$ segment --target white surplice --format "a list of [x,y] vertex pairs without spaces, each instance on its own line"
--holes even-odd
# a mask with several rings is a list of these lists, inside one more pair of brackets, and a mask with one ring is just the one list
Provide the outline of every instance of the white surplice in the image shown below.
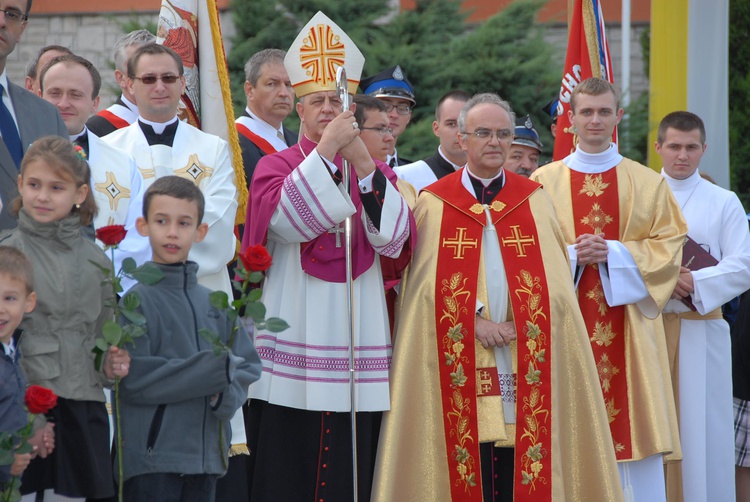
[[[209,229],[205,239],[191,248],[189,259],[199,264],[198,279],[200,284],[212,290],[225,291],[231,297],[231,286],[226,266],[233,259],[236,248],[236,239],[233,233],[237,206],[235,176],[231,162],[227,142],[214,135],[205,133],[183,122],[179,122],[172,147],[161,145],[150,146],[137,122],[101,138],[106,142],[126,151],[133,156],[144,180],[144,191],[158,178],[167,175],[176,175],[194,182],[201,190],[205,198],[205,211],[203,222],[208,224]],[[135,228],[135,217],[126,224],[128,234],[116,254],[117,267],[125,257],[131,256],[139,265],[151,259],[151,250],[147,238],[139,236]],[[123,286],[126,290],[134,284],[130,281],[123,281]],[[134,217],[141,216],[140,212]]]
[[[88,161],[91,172],[91,178],[90,190],[99,209],[93,223],[95,229],[108,225],[126,225],[128,214],[131,210],[140,215],[142,205],[143,179],[132,156],[122,149],[113,146],[87,130],[88,149]],[[101,241],[96,242],[101,246]]]
[[[722,319],[706,320],[683,320],[681,322],[679,353],[679,385],[680,431],[683,455],[682,470],[684,500],[688,502],[712,500],[731,501],[735,500],[734,467],[734,435],[730,332],[728,324]],[[744,209],[736,195],[703,179],[698,172],[683,180],[674,179],[662,171],[688,223],[688,235],[719,261],[718,265],[692,272],[695,291],[690,295],[699,314],[708,313],[750,288],[750,234]],[[677,300],[670,300],[663,312],[685,312],[689,309]]]
[[[349,344],[346,284],[323,280],[303,272],[300,259],[300,245],[330,226],[329,221],[342,222],[347,216],[355,214],[355,207],[343,186],[334,184],[326,164],[314,149],[285,179],[280,201],[272,216],[268,230],[268,249],[275,263],[268,271],[264,284],[262,300],[267,309],[267,315],[283,318],[291,326],[280,333],[256,331],[255,345],[263,363],[262,377],[249,387],[249,397],[277,405],[306,410],[343,412],[350,411],[349,366]],[[357,396],[356,411],[381,411],[390,409],[389,372],[392,349],[380,262],[377,254],[371,267],[353,281],[353,300]],[[408,206],[396,189],[387,182],[379,232],[372,224],[363,209],[360,229],[364,229],[369,243],[379,255],[397,258],[409,234]]]

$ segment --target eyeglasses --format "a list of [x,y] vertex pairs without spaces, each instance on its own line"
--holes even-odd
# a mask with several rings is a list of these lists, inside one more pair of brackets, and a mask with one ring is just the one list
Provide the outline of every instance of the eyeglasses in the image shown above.
[[136,80],[140,80],[143,84],[147,85],[151,85],[156,84],[157,80],[161,80],[165,84],[172,84],[178,81],[181,77],[181,75],[173,75],[168,75],[157,76],[153,75],[148,75],[141,77],[131,76],[130,78]]
[[487,140],[491,138],[496,136],[499,141],[506,141],[513,138],[514,134],[512,130],[507,129],[503,129],[495,131],[488,129],[478,129],[472,132],[465,131],[461,133],[465,135],[469,134],[473,135],[478,138],[483,140]]
[[360,130],[370,130],[379,132],[380,136],[391,135],[393,135],[393,129],[389,127],[360,127]]
[[389,113],[395,108],[399,115],[408,115],[411,111],[411,106],[404,103],[396,105],[385,103],[386,108],[386,112]]
[[0,12],[4,13],[7,24],[12,25],[20,25],[28,20],[28,16],[24,14],[17,10],[0,9]]

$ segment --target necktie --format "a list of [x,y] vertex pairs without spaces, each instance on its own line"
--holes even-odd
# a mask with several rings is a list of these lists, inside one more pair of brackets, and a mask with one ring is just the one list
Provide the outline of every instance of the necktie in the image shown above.
[[280,140],[286,144],[286,138],[285,140],[284,136],[281,131],[277,131],[277,136]]
[[389,162],[389,166],[392,168],[396,166],[396,158],[394,155],[390,160]]
[[0,134],[18,169],[23,156],[23,149],[22,145],[16,124],[9,110],[2,99],[2,95],[4,92],[4,88],[0,83]]

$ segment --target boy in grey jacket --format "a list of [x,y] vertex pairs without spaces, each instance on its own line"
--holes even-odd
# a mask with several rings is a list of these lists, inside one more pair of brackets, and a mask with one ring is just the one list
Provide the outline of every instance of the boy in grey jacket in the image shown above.
[[141,297],[140,312],[146,317],[146,334],[129,347],[131,361],[129,377],[122,380],[120,405],[123,435],[124,497],[127,501],[158,500],[213,501],[217,478],[225,474],[231,434],[229,420],[246,399],[248,386],[259,378],[262,366],[250,338],[241,326],[235,335],[232,348],[216,356],[211,344],[198,333],[205,327],[227,345],[233,328],[225,313],[211,306],[209,300],[210,291],[197,283],[197,263],[187,261],[191,245],[202,240],[209,228],[203,221],[204,196],[192,182],[175,176],[166,176],[155,181],[144,194],[143,215],[135,224],[139,233],[149,238],[153,260],[165,277],[154,285],[139,284],[130,289]]

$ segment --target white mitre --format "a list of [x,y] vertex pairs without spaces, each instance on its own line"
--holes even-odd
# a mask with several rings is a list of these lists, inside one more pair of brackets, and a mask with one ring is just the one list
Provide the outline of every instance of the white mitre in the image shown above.
[[302,29],[288,50],[284,60],[284,64],[298,98],[318,91],[336,91],[336,69],[343,65],[346,72],[349,94],[356,94],[365,60],[363,55],[345,32],[326,15],[319,11],[313,17]]

